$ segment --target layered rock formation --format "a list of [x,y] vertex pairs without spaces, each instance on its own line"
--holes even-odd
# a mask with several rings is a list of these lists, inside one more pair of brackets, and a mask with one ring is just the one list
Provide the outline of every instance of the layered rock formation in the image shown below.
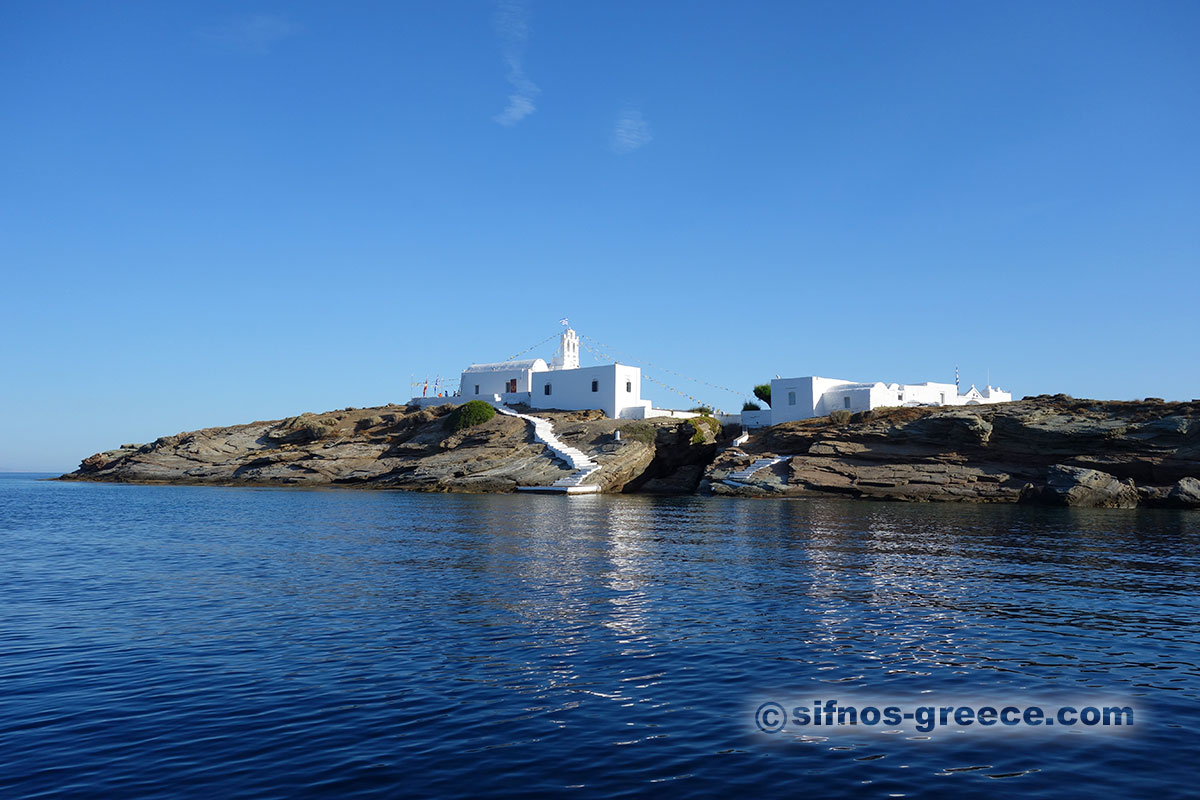
[[[879,409],[836,421],[825,417],[756,430],[742,447],[727,447],[729,433],[714,424],[664,418],[643,421],[609,420],[599,412],[537,412],[552,422],[557,437],[595,459],[602,468],[588,479],[606,492],[691,493],[696,491],[747,496],[829,496],[916,501],[1018,502],[1085,507],[1129,508],[1141,505],[1200,509],[1200,403],[1100,402],[1057,395],[976,407]],[[453,434],[444,422],[451,408],[386,407],[333,412],[184,433],[89,456],[66,480],[243,485],[330,485],[434,491],[508,492],[519,486],[547,486],[571,471],[537,442],[524,421],[503,415]],[[771,465],[735,482],[730,475],[757,462]]]
[[[70,480],[237,485],[351,486],[432,491],[505,492],[520,486],[546,486],[572,471],[533,440],[529,426],[522,420],[502,415],[456,433],[450,433],[444,421],[452,406],[424,409],[401,406],[354,409],[182,433],[142,445],[129,445],[85,459],[78,470],[63,477]],[[716,451],[715,436],[697,437],[697,429],[686,421],[666,419],[641,422],[609,420],[599,412],[538,412],[553,423],[558,438],[592,456],[602,467],[591,480],[608,492],[627,490],[667,493],[693,492]]]
[[[1138,505],[1199,507],[1200,495],[1200,402],[1166,403],[1161,401],[1107,402],[1074,399],[1058,394],[1003,404],[955,408],[883,409],[854,415],[840,424],[827,417],[784,424],[755,433],[742,448],[725,450],[708,469],[703,486],[718,494],[815,496],[826,495],[918,501],[1024,502],[1087,507],[1129,508]],[[737,483],[728,482],[729,475],[762,457],[785,456],[784,460]]]

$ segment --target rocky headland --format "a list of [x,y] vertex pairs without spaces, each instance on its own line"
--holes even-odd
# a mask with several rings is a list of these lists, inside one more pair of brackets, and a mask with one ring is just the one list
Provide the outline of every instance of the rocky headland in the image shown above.
[[[884,500],[995,502],[1119,508],[1142,506],[1200,508],[1200,403],[1091,401],[1056,394],[996,405],[946,408],[894,408],[794,422],[758,430],[734,446],[735,428],[720,429],[710,417],[702,421],[662,418],[640,421],[606,419],[598,412],[536,412],[552,423],[556,437],[591,457],[601,468],[587,479],[605,492],[793,497],[834,496]],[[393,406],[338,411],[183,433],[90,456],[65,480],[269,486],[332,486],[450,492],[509,492],[520,486],[549,486],[573,471],[535,439],[526,421],[503,414],[454,433],[448,424],[452,406],[428,408]]]
[[[783,424],[762,430],[739,448],[726,448],[708,469],[702,487],[718,494],[761,496],[830,496],[915,501],[1021,502],[1082,507],[1132,508],[1138,505],[1200,507],[1200,401],[1173,404],[1157,400],[1123,402],[1084,400],[1056,394],[1002,404],[945,408],[889,408]],[[736,482],[728,476],[753,464],[775,462]]]
[[[76,471],[62,477],[68,480],[262,486],[335,486],[444,492],[511,492],[519,486],[548,486],[574,472],[536,440],[525,420],[498,414],[484,422],[455,432],[448,424],[453,405],[425,408],[393,406],[345,410],[182,433],[89,456]],[[589,480],[606,492],[693,493],[717,450],[716,430],[679,419],[653,419],[646,422],[608,419],[600,412],[537,412],[551,423],[559,440],[590,455],[601,467]]]

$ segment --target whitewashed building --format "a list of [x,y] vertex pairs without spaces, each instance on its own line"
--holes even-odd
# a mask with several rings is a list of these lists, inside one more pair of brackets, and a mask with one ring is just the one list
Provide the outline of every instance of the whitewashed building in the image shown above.
[[956,384],[927,382],[918,384],[861,383],[813,376],[792,378],[778,378],[771,381],[771,408],[757,412],[742,412],[742,424],[746,427],[759,427],[827,415],[840,409],[854,413],[881,407],[944,406],[977,405],[1012,401],[1012,394],[990,386],[981,391],[972,385],[965,393],[960,393]]
[[599,409],[612,418],[640,419],[671,413],[652,409],[650,401],[641,399],[641,368],[616,363],[585,368],[580,366],[578,334],[568,327],[562,334],[558,351],[550,363],[538,358],[528,360],[473,364],[461,373],[458,394],[449,397],[413,398],[412,403],[422,405],[465,402],[476,399],[505,405],[522,404],[534,409],[581,410]]

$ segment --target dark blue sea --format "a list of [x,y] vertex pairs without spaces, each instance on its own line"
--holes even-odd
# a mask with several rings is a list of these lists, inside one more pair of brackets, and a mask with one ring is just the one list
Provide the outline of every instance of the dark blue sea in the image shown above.
[[[494,496],[73,484],[4,474],[0,479],[0,786],[1,797],[707,797],[1196,797],[1200,791],[1200,514],[1168,511],[1081,511],[1001,507],[698,498]],[[1117,700],[1136,710],[1135,724],[1122,730],[937,728],[760,730],[754,716],[762,702],[852,697],[1030,702]]]

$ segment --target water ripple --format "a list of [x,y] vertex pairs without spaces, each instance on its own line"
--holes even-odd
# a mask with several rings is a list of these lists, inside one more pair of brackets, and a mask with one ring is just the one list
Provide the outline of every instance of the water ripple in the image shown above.
[[[1200,636],[1195,599],[1200,588],[1200,521],[1185,513],[891,505],[839,502],[751,502],[694,498],[467,496],[57,484],[0,476],[1,693],[0,698],[0,795],[9,796],[521,796],[572,791],[613,796],[778,793],[784,787],[823,797],[923,797],[1018,792],[1024,797],[1194,795],[1188,752],[1200,719]],[[868,734],[766,736],[754,730],[745,706],[772,693],[830,698],[844,692],[940,697],[1101,695],[1135,698],[1148,715],[1134,736],[983,737],[902,727]]]

